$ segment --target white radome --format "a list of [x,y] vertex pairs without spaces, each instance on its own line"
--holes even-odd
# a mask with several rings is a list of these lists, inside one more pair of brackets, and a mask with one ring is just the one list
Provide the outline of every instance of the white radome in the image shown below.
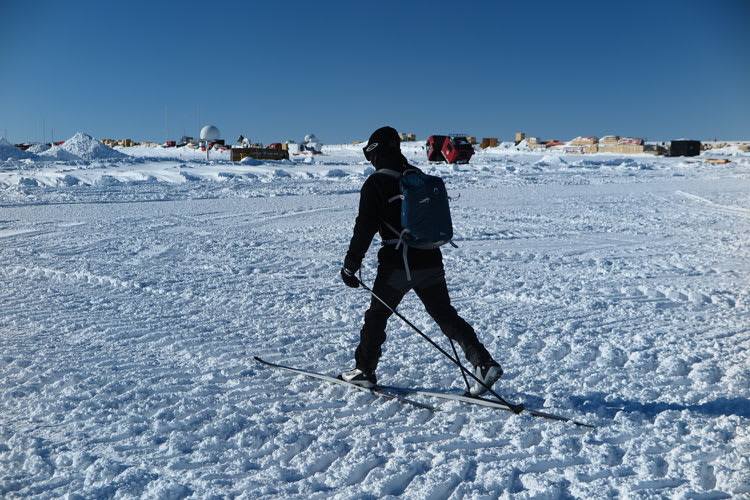
[[205,125],[201,130],[200,135],[200,139],[205,140],[212,141],[220,139],[220,133],[218,128],[212,125]]

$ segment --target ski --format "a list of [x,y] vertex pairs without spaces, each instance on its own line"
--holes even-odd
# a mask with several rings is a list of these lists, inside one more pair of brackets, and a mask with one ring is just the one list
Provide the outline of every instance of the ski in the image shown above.
[[[475,397],[455,394],[444,392],[386,386],[387,389],[405,394],[437,398],[458,401],[464,403],[499,409],[515,413],[513,409],[497,401],[487,399],[477,396]],[[564,422],[570,422],[580,427],[595,428],[595,426],[564,417],[533,409],[524,408],[522,412],[537,417]]]
[[[388,386],[376,386],[370,389],[345,381],[337,377],[303,369],[295,368],[266,361],[254,355],[255,361],[269,367],[356,389],[420,408],[438,412],[438,408],[410,399],[406,395],[422,396],[456,401],[469,404],[498,409],[514,413],[519,413],[512,408],[500,402],[479,397],[473,397],[444,392]],[[533,409],[523,408],[522,412],[537,417],[564,422],[570,422],[580,427],[595,428],[595,426],[564,417]]]
[[324,381],[371,393],[384,398],[393,400],[419,408],[434,411],[438,410],[432,406],[409,399],[402,394],[394,391],[386,387],[376,386],[372,389],[363,387],[341,379],[336,377],[316,372],[268,362],[254,355],[255,361],[269,367],[302,375]]

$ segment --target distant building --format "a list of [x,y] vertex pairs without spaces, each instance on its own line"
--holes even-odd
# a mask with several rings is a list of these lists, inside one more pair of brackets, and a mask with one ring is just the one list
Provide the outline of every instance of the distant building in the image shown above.
[[247,148],[251,146],[251,142],[250,138],[245,137],[242,135],[240,135],[237,140],[237,141],[243,148]]

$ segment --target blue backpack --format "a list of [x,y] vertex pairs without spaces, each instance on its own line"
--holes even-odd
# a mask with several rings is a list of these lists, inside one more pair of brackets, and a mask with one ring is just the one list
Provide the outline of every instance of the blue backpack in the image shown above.
[[399,180],[400,194],[390,198],[389,203],[401,199],[401,225],[404,230],[400,231],[387,223],[384,224],[398,237],[393,239],[385,240],[383,244],[395,244],[396,248],[403,247],[403,257],[406,271],[407,279],[412,280],[407,259],[408,246],[420,249],[434,249],[446,244],[458,247],[452,242],[453,232],[449,204],[449,198],[443,180],[439,177],[426,174],[415,168],[405,170],[403,173],[388,169],[381,169],[376,172],[394,177]]

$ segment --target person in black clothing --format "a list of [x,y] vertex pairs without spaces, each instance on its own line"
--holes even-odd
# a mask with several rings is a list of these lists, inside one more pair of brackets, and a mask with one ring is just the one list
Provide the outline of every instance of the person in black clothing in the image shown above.
[[[406,293],[413,289],[444,334],[459,344],[468,360],[474,367],[474,373],[488,388],[501,377],[502,370],[479,341],[473,328],[460,316],[451,304],[447,288],[441,252],[439,248],[431,249],[408,248],[407,258],[412,280],[407,277],[402,251],[393,244],[384,244],[378,252],[378,269],[372,291],[392,308],[396,308]],[[392,198],[400,194],[399,181],[395,176],[376,173],[368,177],[361,189],[359,207],[353,233],[341,273],[342,279],[347,286],[354,288],[360,286],[356,275],[375,234],[379,232],[384,242],[398,236],[388,225],[401,231],[401,200]],[[355,352],[356,367],[341,374],[341,378],[365,387],[373,387],[378,383],[375,373],[381,354],[381,347],[386,338],[385,327],[392,312],[373,296],[366,312],[358,346]],[[385,169],[401,173],[406,169],[414,169],[400,152],[400,136],[392,127],[382,127],[372,134],[364,151],[366,157],[378,171]],[[470,391],[474,396],[485,392],[486,388],[475,382]]]

